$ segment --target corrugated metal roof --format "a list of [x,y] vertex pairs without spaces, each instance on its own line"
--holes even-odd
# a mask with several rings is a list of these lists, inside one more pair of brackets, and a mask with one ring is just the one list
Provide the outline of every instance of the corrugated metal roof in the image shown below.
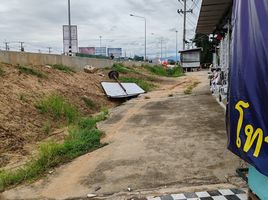
[[232,0],[203,0],[202,3],[201,9],[197,26],[197,28],[196,32],[198,33],[209,34],[213,32],[217,27],[220,23],[224,16],[228,11],[230,8],[232,4]]
[[185,53],[195,51],[202,51],[204,49],[200,48],[193,48],[195,49],[191,49],[180,51],[178,52],[180,53]]

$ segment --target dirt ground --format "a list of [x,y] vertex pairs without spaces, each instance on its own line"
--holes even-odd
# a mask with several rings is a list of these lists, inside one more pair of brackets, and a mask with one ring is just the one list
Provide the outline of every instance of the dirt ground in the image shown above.
[[[184,192],[191,190],[204,190],[204,188],[211,188],[216,189],[231,186],[240,187],[244,184],[235,177],[235,169],[241,165],[241,161],[226,149],[227,140],[225,130],[224,111],[210,94],[208,88],[207,72],[193,72],[184,77],[169,80],[161,89],[141,96],[111,110],[109,119],[99,124],[99,128],[106,132],[106,136],[102,141],[110,144],[98,150],[78,158],[72,162],[57,169],[45,178],[33,184],[21,186],[3,193],[3,198],[8,199],[58,199],[85,198],[89,192],[108,199],[124,199],[135,194],[141,196],[146,194],[155,195],[184,190]],[[191,95],[184,95],[183,90],[195,82],[200,82]]]
[[[65,129],[55,123],[52,118],[40,114],[35,106],[38,101],[51,94],[58,94],[62,96],[79,109],[79,111],[85,115],[90,115],[99,111],[101,107],[113,107],[117,104],[110,101],[106,98],[99,83],[107,78],[107,76],[103,77],[97,73],[93,74],[88,74],[83,72],[71,73],[65,73],[61,71],[43,66],[29,66],[32,68],[46,75],[46,78],[39,78],[30,74],[26,74],[20,73],[18,66],[14,66],[1,63],[0,66],[4,73],[0,78],[0,170],[2,167],[11,168],[16,167],[24,163],[36,150],[40,142],[50,139],[57,140],[63,139]],[[87,107],[81,97],[86,97],[92,100],[95,104],[94,108]],[[52,130],[50,134],[45,133],[43,129],[46,124],[50,125]]]

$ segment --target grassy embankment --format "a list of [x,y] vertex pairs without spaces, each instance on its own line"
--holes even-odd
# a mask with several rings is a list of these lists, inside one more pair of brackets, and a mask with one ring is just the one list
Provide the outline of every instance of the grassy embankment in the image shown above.
[[[42,114],[62,124],[63,123],[69,127],[68,134],[62,143],[50,142],[44,143],[40,145],[38,156],[30,161],[24,166],[15,170],[6,170],[0,171],[0,190],[4,190],[5,188],[38,178],[47,172],[52,168],[58,166],[90,151],[94,150],[103,146],[100,141],[100,139],[103,133],[96,128],[96,123],[105,119],[109,111],[104,110],[98,115],[91,118],[85,117],[79,112],[77,108],[62,97],[58,95],[50,95],[36,103],[36,107],[40,112]],[[43,128],[48,129],[48,126]]]
[[[120,81],[125,82],[131,82],[135,83],[141,87],[141,88],[147,92],[148,92],[152,90],[157,86],[152,82],[156,79],[155,78],[149,75],[145,76],[142,72],[139,71],[139,67],[127,67],[119,63],[120,64],[114,64],[112,68],[114,70],[119,72],[119,73],[123,75],[119,77]],[[145,70],[151,74],[152,75],[162,76],[167,77],[178,77],[183,75],[183,70],[179,67],[175,67],[171,69],[165,69],[164,67],[156,65],[155,66],[145,65],[141,67],[141,68]],[[139,75],[144,75],[141,77],[139,77]]]
[[157,65],[152,66],[146,65],[144,66],[143,67],[153,74],[160,76],[169,77],[179,77],[184,75],[182,68],[178,66],[177,67],[169,68],[164,68],[163,66]]
[[[113,64],[112,69],[120,73],[120,77],[119,78],[121,82],[130,82],[135,83],[141,87],[144,91],[148,92],[153,90],[156,86],[149,80],[152,80],[152,77],[146,76],[145,76],[140,72],[139,72],[137,68],[131,67],[127,67],[120,63],[116,64]],[[142,78],[140,77],[138,76],[142,76]]]

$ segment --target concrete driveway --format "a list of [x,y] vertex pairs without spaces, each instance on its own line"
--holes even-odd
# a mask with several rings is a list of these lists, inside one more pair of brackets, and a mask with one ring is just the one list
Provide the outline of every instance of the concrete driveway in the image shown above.
[[[135,192],[148,191],[159,191],[164,188],[185,188],[195,186],[203,186],[230,183],[230,178],[234,177],[236,168],[240,165],[240,160],[226,150],[227,140],[225,130],[224,110],[211,95],[208,89],[207,72],[196,72],[178,79],[173,79],[160,90],[145,95],[127,102],[111,111],[109,119],[98,125],[107,134],[103,141],[110,144],[103,148],[83,156],[66,165],[61,167],[52,175],[29,186],[22,186],[4,193],[5,197],[9,199],[45,198],[58,199],[85,197],[89,192],[102,196],[123,193],[129,188]],[[197,81],[200,83],[190,96],[183,93],[186,87]]]

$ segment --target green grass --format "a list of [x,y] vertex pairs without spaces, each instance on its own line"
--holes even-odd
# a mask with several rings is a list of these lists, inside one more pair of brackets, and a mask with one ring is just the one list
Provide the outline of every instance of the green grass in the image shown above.
[[66,73],[71,73],[71,72],[75,73],[76,71],[70,67],[60,64],[56,64],[54,65],[50,65],[53,66],[51,67],[60,71],[62,71]]
[[179,77],[183,75],[183,71],[181,67],[177,67],[169,68],[167,69],[162,66],[158,65],[151,66],[149,65],[144,65],[143,67],[149,71],[153,74],[160,76],[171,77]]
[[115,63],[117,64],[113,64],[112,69],[113,70],[117,71],[118,72],[123,74],[132,73],[137,73],[135,74],[140,73],[135,70],[135,69],[124,66],[122,63]]
[[147,92],[152,91],[152,89],[156,87],[155,85],[145,80],[139,78],[127,77],[120,77],[120,81],[124,82],[128,82],[135,83],[140,86],[143,90]]
[[96,108],[96,105],[94,101],[89,98],[85,97],[80,98],[82,99],[87,107],[91,109]]
[[96,123],[105,119],[107,115],[107,111],[103,111],[103,112],[95,117],[91,118],[84,118],[79,120],[79,122],[69,129],[69,134],[63,143],[59,143],[51,142],[45,143],[40,146],[39,151],[37,158],[29,162],[23,167],[19,169],[15,170],[6,170],[0,171],[0,190],[6,189],[7,187],[22,183],[23,182],[33,180],[40,177],[50,169],[59,165],[67,162],[77,157],[86,153],[94,150],[103,146],[100,141],[100,139],[103,133],[96,128]]
[[56,120],[61,120],[61,119],[65,120],[68,124],[75,122],[79,117],[80,114],[79,113],[76,107],[71,104],[67,101],[61,96],[56,94],[53,94],[43,99],[36,104],[36,108],[43,114],[47,114],[51,116]]
[[192,90],[196,87],[197,87],[197,85],[201,82],[196,82],[198,81],[195,82],[189,86],[184,90],[184,94],[187,95],[188,95],[192,94]]
[[42,129],[45,134],[48,135],[51,133],[51,128],[52,130],[51,124],[47,122],[47,123],[44,124]]
[[31,68],[22,66],[19,66],[19,72],[24,74],[31,75],[35,76],[39,78],[47,78],[47,76],[43,73],[40,71],[36,69]]

